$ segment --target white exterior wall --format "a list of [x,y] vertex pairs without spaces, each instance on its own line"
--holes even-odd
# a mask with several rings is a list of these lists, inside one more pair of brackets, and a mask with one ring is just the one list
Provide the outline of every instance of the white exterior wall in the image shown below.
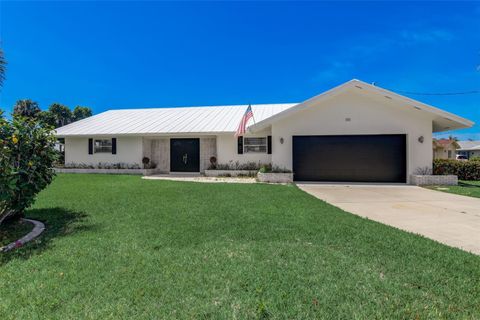
[[100,163],[125,163],[142,165],[143,150],[142,137],[117,137],[117,154],[106,153],[88,154],[88,138],[99,139],[110,139],[113,137],[107,137],[103,136],[101,137],[78,138],[70,137],[65,138],[65,163],[67,164],[71,163],[92,164],[94,165]]
[[[232,132],[232,134],[225,134],[217,136],[217,162],[220,164],[225,164],[231,162],[229,161],[242,163],[253,162],[260,163],[264,164],[271,163],[272,159],[272,155],[265,153],[248,153],[238,154],[237,149],[237,139]],[[269,130],[264,130],[254,134],[246,134],[245,137],[266,137],[272,134]],[[272,154],[274,151],[272,148]]]
[[[416,110],[409,106],[400,107],[392,104],[385,98],[373,99],[363,94],[351,93],[345,93],[324,102],[320,105],[292,114],[272,124],[272,143],[273,149],[272,164],[292,170],[292,136],[297,135],[349,135],[372,134],[407,134],[407,179],[419,167],[432,167],[432,119],[423,113]],[[420,143],[417,138],[424,136],[424,142]],[[284,143],[280,145],[280,138],[284,138]],[[345,121],[349,117],[352,121]]]

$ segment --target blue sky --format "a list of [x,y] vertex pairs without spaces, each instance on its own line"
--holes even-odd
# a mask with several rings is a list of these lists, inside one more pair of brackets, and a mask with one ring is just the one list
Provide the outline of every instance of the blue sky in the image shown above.
[[[6,81],[0,97],[0,107],[10,112],[16,100],[26,98],[36,100],[44,110],[55,101],[74,107],[78,105],[90,106],[97,113],[114,108],[165,107],[177,106],[299,102],[352,78],[357,78],[394,91],[437,92],[480,91],[480,2],[434,3],[396,2],[280,3],[267,2],[211,3],[115,2],[2,2],[0,6],[0,40],[9,63]],[[409,95],[414,98],[468,118],[480,123],[480,94],[449,96],[431,96]],[[480,139],[480,125],[453,133],[459,137]]]

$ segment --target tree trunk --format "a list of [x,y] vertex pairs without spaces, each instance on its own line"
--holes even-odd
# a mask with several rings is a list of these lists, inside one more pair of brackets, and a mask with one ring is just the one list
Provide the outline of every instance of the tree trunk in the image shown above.
[[12,210],[4,209],[2,210],[0,210],[0,224],[4,223],[4,222],[16,220],[25,217],[24,212],[16,212]]

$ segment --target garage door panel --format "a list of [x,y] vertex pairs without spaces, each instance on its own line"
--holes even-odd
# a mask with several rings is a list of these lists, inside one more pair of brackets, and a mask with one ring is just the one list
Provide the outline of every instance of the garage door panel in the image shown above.
[[293,168],[295,180],[312,181],[372,182],[406,182],[406,135],[345,135],[343,136],[293,136]]

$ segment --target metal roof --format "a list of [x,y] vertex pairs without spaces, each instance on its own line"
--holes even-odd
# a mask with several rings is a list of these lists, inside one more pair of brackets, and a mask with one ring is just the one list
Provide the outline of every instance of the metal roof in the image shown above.
[[[231,133],[236,131],[239,123],[248,106],[249,105],[233,105],[229,106],[216,106],[194,107],[135,109],[110,110],[56,129],[57,136],[61,137],[72,136],[106,135],[147,135],[170,134],[186,134]],[[261,121],[296,105],[297,104],[270,104],[252,105],[254,119],[250,119],[248,125]]]
[[[173,134],[204,134],[227,133],[235,132],[248,105],[235,105],[233,106],[216,106],[171,108],[111,110],[56,129],[58,137],[71,136],[110,135],[150,135]],[[273,123],[290,115],[322,102],[328,98],[351,90],[372,94],[378,98],[384,99],[386,106],[390,104],[400,105],[406,108],[414,109],[430,115],[432,119],[433,132],[437,132],[470,127],[474,125],[472,121],[423,103],[367,83],[354,79],[301,103],[287,104],[274,104],[252,105],[255,122],[252,118],[247,124],[250,132],[256,132],[267,128]]]
[[480,150],[480,140],[478,141],[459,141],[457,142],[460,147],[459,150],[466,150],[464,151],[471,150]]

